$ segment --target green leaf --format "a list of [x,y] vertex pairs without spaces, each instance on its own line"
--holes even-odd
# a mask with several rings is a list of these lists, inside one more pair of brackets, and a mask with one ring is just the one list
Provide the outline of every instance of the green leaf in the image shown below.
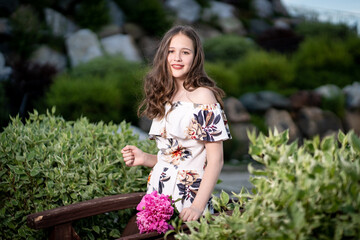
[[100,227],[95,225],[96,226],[92,226],[92,228],[98,235],[100,232]]
[[355,152],[360,153],[360,140],[352,130],[349,134],[350,136],[350,143]]
[[222,189],[221,195],[220,193],[221,204],[222,206],[226,206],[228,204],[229,200],[230,199],[229,194],[228,194],[224,191]]

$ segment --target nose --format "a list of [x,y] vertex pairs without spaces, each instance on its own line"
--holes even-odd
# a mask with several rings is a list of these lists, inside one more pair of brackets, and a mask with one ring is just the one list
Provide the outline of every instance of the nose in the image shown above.
[[179,54],[175,54],[175,59],[173,60],[178,61],[182,61],[180,54],[179,52]]

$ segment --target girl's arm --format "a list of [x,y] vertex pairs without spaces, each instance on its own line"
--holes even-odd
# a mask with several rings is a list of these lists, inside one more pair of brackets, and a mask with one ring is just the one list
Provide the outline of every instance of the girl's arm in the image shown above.
[[131,145],[126,145],[121,151],[124,161],[126,165],[131,167],[134,166],[138,166],[140,165],[153,168],[156,163],[157,163],[157,155],[146,153],[141,150],[135,146]]
[[202,214],[207,204],[219,177],[221,170],[223,166],[223,145],[221,140],[217,142],[209,142],[205,143],[206,152],[207,158],[207,165],[204,172],[203,178],[200,185],[199,189],[194,200],[190,208],[184,208],[180,214],[181,219],[184,221],[193,221],[198,219]]

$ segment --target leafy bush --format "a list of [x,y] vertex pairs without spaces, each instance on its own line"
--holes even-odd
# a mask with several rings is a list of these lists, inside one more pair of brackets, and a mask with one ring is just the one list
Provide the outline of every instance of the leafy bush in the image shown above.
[[252,50],[257,49],[257,45],[252,40],[234,35],[222,35],[217,37],[211,38],[204,42],[204,48],[205,56],[206,60],[213,62],[221,61],[229,64],[244,56],[247,53]]
[[76,13],[75,14],[75,18],[77,22],[80,26],[84,28],[88,28],[94,31],[95,31],[99,30],[102,26],[106,25],[110,20],[109,11],[106,0],[87,0],[85,3],[85,1],[78,4]]
[[233,64],[233,68],[240,84],[241,88],[240,90],[242,94],[248,92],[256,92],[262,90],[273,90],[286,95],[293,91],[292,86],[294,78],[294,71],[292,65],[285,56],[276,53],[260,51],[249,52],[247,56]]
[[10,42],[10,45],[17,53],[26,58],[30,56],[35,47],[35,45],[41,38],[42,30],[44,26],[40,21],[39,17],[37,13],[31,6],[26,5],[22,5],[10,16],[10,23],[12,30],[12,34],[13,38]]
[[353,70],[357,68],[354,63],[353,58],[347,47],[346,42],[334,39],[329,39],[326,37],[321,36],[319,37],[309,38],[303,42],[298,50],[293,57],[293,61],[295,66],[296,76],[295,86],[296,86],[302,89],[312,89],[325,84],[334,84],[340,87],[350,84],[354,81]]
[[235,72],[231,69],[225,66],[225,64],[219,62],[217,63],[213,63],[207,62],[206,61],[205,66],[206,71],[210,77],[216,81],[217,85],[225,91],[228,96],[240,96],[240,88],[238,80],[239,80],[236,76]]
[[126,17],[128,22],[133,22],[138,24],[146,31],[151,35],[160,36],[171,27],[171,22],[168,15],[163,6],[161,1],[155,0],[115,0],[119,7],[126,13]]
[[[126,168],[122,160],[121,149],[127,144],[135,144],[145,151],[154,153],[155,145],[149,141],[139,141],[137,136],[134,136],[127,123],[123,122],[119,125],[101,123],[91,124],[85,117],[72,122],[67,122],[61,117],[54,116],[54,108],[51,114],[40,115],[35,111],[24,125],[18,117],[13,119],[11,124],[0,134],[0,194],[1,200],[0,211],[1,239],[44,239],[43,232],[29,229],[26,225],[26,215],[36,212],[108,195],[141,191],[145,191],[147,170],[141,167]],[[84,239],[107,239],[119,236],[119,231],[129,219],[129,210],[99,216],[95,218],[85,219],[76,226],[82,228],[76,231],[85,234]],[[116,133],[120,126],[121,133]],[[92,230],[96,224],[100,226]]]
[[326,37],[332,39],[336,38],[339,39],[345,39],[350,36],[356,36],[356,30],[354,29],[350,29],[347,25],[343,23],[335,24],[329,22],[309,21],[304,21],[302,22],[296,26],[295,31],[299,34],[305,37],[325,36]]
[[122,57],[107,57],[94,60],[85,64],[79,65],[69,72],[58,76],[46,95],[46,107],[56,106],[60,114],[66,119],[73,120],[81,116],[87,116],[91,122],[103,121],[107,122],[112,121],[118,123],[124,119],[135,122],[137,121],[136,108],[141,95],[142,85],[143,69],[141,69],[139,64],[125,61]]
[[[229,196],[223,192],[219,198],[214,198],[214,207],[219,210],[234,209],[231,217],[223,213],[216,217],[208,215],[199,222],[193,222],[187,223],[191,231],[190,235],[180,233],[176,235],[177,239],[217,239],[356,239],[360,239],[360,200],[359,196],[360,186],[360,140],[352,131],[346,135],[339,131],[337,140],[334,136],[325,137],[321,142],[318,137],[305,141],[304,146],[298,147],[296,143],[288,144],[288,131],[279,134],[275,131],[266,138],[262,133],[257,136],[253,133],[249,134],[251,145],[249,151],[253,158],[264,165],[264,169],[254,169],[250,164],[249,169],[252,175],[251,181],[254,185],[254,194],[245,193],[242,189],[241,194],[235,194],[239,201],[235,203],[229,202]],[[240,213],[240,207],[244,207],[244,213]]]

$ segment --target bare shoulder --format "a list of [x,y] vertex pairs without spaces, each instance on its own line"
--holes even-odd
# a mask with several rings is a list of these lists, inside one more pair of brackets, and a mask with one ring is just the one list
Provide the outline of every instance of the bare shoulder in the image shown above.
[[190,92],[189,91],[187,96],[192,102],[202,104],[212,104],[217,102],[217,101],[213,92],[209,89],[205,87],[200,87]]

